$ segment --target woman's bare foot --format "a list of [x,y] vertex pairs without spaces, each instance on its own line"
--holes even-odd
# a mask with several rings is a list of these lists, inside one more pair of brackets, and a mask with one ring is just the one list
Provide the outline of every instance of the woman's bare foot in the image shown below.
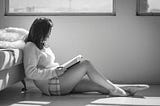
[[143,84],[121,84],[123,85],[119,84],[114,84],[117,86],[121,88],[127,92],[127,94],[128,92],[130,96],[132,96],[139,91],[141,91],[149,88],[149,85]]
[[120,96],[125,97],[123,96],[128,96],[127,92],[124,91],[126,90],[124,90],[119,87],[115,87],[115,89],[114,90],[110,90],[110,91],[109,95],[112,96]]

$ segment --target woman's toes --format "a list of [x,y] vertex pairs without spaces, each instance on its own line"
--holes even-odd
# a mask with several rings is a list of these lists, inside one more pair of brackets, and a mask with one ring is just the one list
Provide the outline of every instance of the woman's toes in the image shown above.
[[149,85],[134,85],[136,86],[132,86],[124,88],[125,92],[126,91],[131,95],[133,95],[139,91],[141,91],[149,88]]

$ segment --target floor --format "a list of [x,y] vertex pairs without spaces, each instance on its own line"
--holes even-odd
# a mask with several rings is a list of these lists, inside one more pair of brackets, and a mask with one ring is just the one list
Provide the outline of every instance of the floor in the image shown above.
[[27,93],[24,94],[20,93],[22,87],[22,83],[18,83],[0,92],[0,106],[160,106],[160,85],[150,85],[152,86],[148,89],[142,92],[138,92],[135,97],[109,97],[105,95],[101,95],[97,93],[76,94],[72,94],[64,96],[51,96],[53,97],[46,96],[40,93],[40,91],[34,86],[32,82],[28,81],[27,83],[28,87],[28,89]]

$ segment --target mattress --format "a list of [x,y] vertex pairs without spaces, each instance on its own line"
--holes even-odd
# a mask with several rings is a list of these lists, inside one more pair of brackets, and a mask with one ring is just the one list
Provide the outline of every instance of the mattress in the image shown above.
[[22,50],[18,49],[0,49],[0,71],[5,70],[3,69],[7,69],[11,67],[22,63]]

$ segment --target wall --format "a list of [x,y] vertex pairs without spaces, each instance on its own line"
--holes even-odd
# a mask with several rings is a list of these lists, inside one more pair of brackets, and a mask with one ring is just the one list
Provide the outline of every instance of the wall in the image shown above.
[[[117,83],[150,83],[155,84],[160,83],[160,77],[159,79],[160,71],[160,25],[160,20],[159,16],[136,16],[136,0],[116,0],[116,16],[49,16],[54,22],[54,29],[50,38],[49,43],[52,49],[55,53],[57,57],[58,62],[62,63],[75,56],[81,54],[86,58],[92,61],[93,65],[108,78]],[[4,28],[9,26],[16,27],[20,27],[28,29],[36,16],[4,16],[4,0],[0,0],[0,28]]]

